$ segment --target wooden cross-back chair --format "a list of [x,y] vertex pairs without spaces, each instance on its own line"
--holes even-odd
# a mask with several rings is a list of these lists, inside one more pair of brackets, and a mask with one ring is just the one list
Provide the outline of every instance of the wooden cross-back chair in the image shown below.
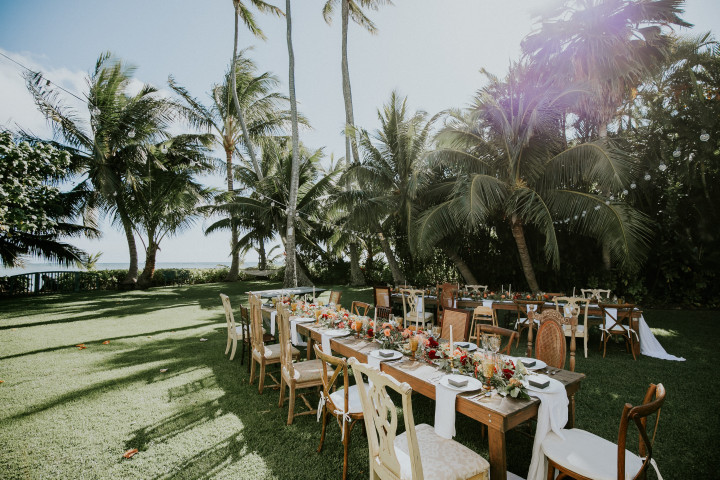
[[[587,359],[589,334],[588,321],[588,315],[590,299],[581,297],[555,297],[555,309],[563,314],[563,318],[561,322],[566,337],[583,338],[584,344],[584,355]],[[580,322],[580,315],[583,319],[582,325]],[[573,334],[573,324],[576,328]]]
[[[264,384],[266,375],[270,376],[275,383],[271,387],[276,388],[280,385],[278,381],[271,372],[266,371],[267,366],[281,363],[281,348],[279,344],[266,345],[262,325],[262,319],[261,302],[260,298],[253,294],[249,295],[251,327],[252,350],[251,355],[251,368],[249,384],[253,383],[256,372],[256,365],[259,365],[259,381],[258,390],[261,395],[264,389]],[[292,353],[294,357],[299,357],[300,352],[292,346]]]
[[353,301],[351,305],[351,313],[356,315],[363,316],[367,316],[367,313],[371,306],[370,304],[364,302],[358,301]]
[[441,328],[441,338],[450,340],[450,326],[452,326],[453,332],[453,341],[467,342],[468,340],[471,321],[471,313],[469,310],[453,308],[446,308],[443,317]]
[[[489,463],[481,456],[458,442],[438,436],[433,427],[427,424],[415,425],[411,398],[412,388],[406,383],[401,383],[374,367],[361,363],[355,358],[350,358],[348,363],[352,367],[360,393],[368,441],[369,453],[370,478],[388,480],[413,479],[453,480],[460,479],[489,480]],[[398,412],[387,390],[395,391],[401,398],[405,429],[402,434],[397,435],[398,419]],[[367,377],[367,383],[362,377]]]
[[375,308],[375,314],[374,318],[376,326],[379,319],[381,322],[385,322],[389,320],[392,313],[392,307],[385,307],[379,306]]
[[349,386],[349,375],[346,360],[325,353],[316,343],[314,349],[317,357],[322,363],[322,376],[321,411],[318,411],[318,415],[322,415],[322,426],[320,442],[317,451],[322,451],[326,431],[327,417],[333,415],[341,429],[341,439],[344,451],[343,470],[343,479],[347,478],[349,448],[352,429],[358,421],[363,419],[363,410],[357,385]]
[[472,320],[469,337],[469,341],[478,341],[476,334],[477,325],[487,323],[497,327],[497,320],[494,314],[492,307],[481,306],[477,306],[474,310],[472,316]]
[[482,334],[498,335],[507,339],[506,345],[500,347],[499,352],[506,355],[511,355],[511,350],[513,342],[518,334],[517,331],[491,325],[480,324],[476,326],[476,335],[478,347],[481,343]]
[[308,410],[295,414],[295,404],[296,390],[322,386],[322,362],[317,359],[294,363],[294,359],[299,358],[293,353],[298,351],[291,345],[290,328],[290,313],[285,306],[279,304],[277,317],[280,336],[281,357],[281,371],[280,394],[278,407],[282,407],[285,400],[286,385],[289,390],[289,399],[287,425],[291,424],[296,416],[313,414],[317,412],[303,394],[299,395],[305,404]]
[[427,312],[424,305],[424,291],[417,289],[402,289],[400,290],[403,300],[403,309],[404,325],[406,328],[408,322],[414,323],[416,328],[421,327],[425,330],[425,324],[433,321],[433,316],[432,312]]
[[516,307],[517,317],[514,328],[518,331],[517,344],[516,346],[519,346],[520,335],[522,334],[523,330],[529,329],[528,334],[528,350],[532,351],[532,333],[533,329],[539,326],[539,321],[534,316],[542,312],[544,305],[544,301],[528,300],[513,300]]
[[457,284],[449,283],[445,283],[436,285],[437,309],[436,318],[441,325],[442,321],[443,313],[446,308],[455,308],[457,305],[457,301],[459,290]]
[[599,306],[602,312],[604,319],[604,323],[600,327],[602,338],[603,357],[605,359],[607,342],[613,336],[619,336],[625,339],[626,343],[626,349],[632,352],[633,358],[637,361],[634,345],[635,341],[639,342],[638,332],[633,329],[632,319],[637,310],[636,304],[606,304],[600,303]]
[[[547,480],[555,480],[555,469],[559,470],[558,480],[570,476],[574,478],[591,479],[599,478],[624,480],[629,479],[644,479],[650,466],[654,467],[658,478],[662,478],[653,457],[653,448],[660,416],[660,411],[665,399],[666,391],[662,384],[650,384],[641,405],[633,406],[627,402],[624,406],[621,417],[617,444],[583,430],[577,429],[564,429],[562,438],[553,432],[549,433],[542,442],[542,450],[548,461]],[[634,424],[638,434],[638,442],[637,455],[628,449],[628,430]],[[648,425],[652,426],[652,437],[648,433]]]

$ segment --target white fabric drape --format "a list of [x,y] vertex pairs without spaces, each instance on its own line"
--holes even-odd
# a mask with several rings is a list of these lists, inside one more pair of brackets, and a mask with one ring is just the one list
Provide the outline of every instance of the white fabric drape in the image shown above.
[[450,439],[455,436],[456,432],[455,427],[455,419],[456,415],[455,404],[458,391],[446,387],[438,383],[435,386],[436,399],[435,418],[434,426],[436,434],[444,438]]
[[527,478],[527,480],[545,480],[547,472],[547,464],[545,456],[542,450],[542,442],[550,430],[562,438],[564,438],[562,431],[568,419],[568,410],[569,400],[564,388],[556,393],[528,391],[529,394],[539,399],[541,403],[538,410],[537,424],[532,452],[531,462]]

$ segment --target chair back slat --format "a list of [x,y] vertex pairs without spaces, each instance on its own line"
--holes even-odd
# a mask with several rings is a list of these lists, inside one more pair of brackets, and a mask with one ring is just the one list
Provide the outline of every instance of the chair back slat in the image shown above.
[[340,300],[342,295],[342,291],[331,291],[330,294],[328,303],[334,304],[336,305],[340,304]]
[[547,320],[539,326],[536,341],[536,358],[543,361],[549,366],[560,369],[564,368],[566,351],[565,336],[561,325],[556,320]]
[[451,308],[446,308],[443,315],[443,319],[441,327],[441,338],[448,339],[450,338],[450,326],[452,326],[453,332],[453,341],[459,341],[466,342],[468,339],[469,330],[471,321],[471,314],[470,310]]
[[487,285],[465,285],[465,289],[470,293],[484,293],[487,291],[488,287]]
[[600,303],[599,306],[602,312],[604,319],[604,326],[606,330],[625,330],[624,325],[631,329],[632,325],[632,319],[634,312],[637,307],[635,304],[608,304]]
[[221,293],[220,296],[223,305],[226,318],[228,333],[234,332],[235,328],[235,322],[230,300],[228,296]]
[[367,303],[359,301],[353,301],[351,305],[351,313],[360,316],[367,316],[367,313],[371,305]]
[[[345,412],[349,412],[349,378],[347,364],[345,359],[326,354],[318,344],[314,344],[314,348],[317,358],[322,361],[323,371],[322,377],[323,393],[328,409],[333,412],[339,410]],[[336,382],[342,377],[342,382],[344,405],[336,405],[333,401],[331,395],[336,388]],[[332,373],[329,372],[332,368]]]
[[[368,437],[370,463],[379,478],[401,480],[401,469],[394,444],[397,433],[398,417],[397,410],[387,390],[392,390],[399,394],[402,400],[403,412],[411,469],[411,479],[423,479],[423,474],[412,409],[411,396],[412,388],[406,383],[400,383],[388,375],[380,372],[377,368],[361,363],[355,357],[348,359],[355,375],[363,409],[364,420]],[[367,376],[367,382],[362,378]],[[375,477],[371,471],[371,477]]]
[[400,290],[403,300],[403,311],[405,319],[412,318],[419,319],[421,315],[424,315],[424,291],[416,289],[402,289]]
[[606,301],[610,299],[611,290],[607,289],[581,289],[581,294],[586,298],[590,300],[594,300],[600,302]]
[[392,308],[390,307],[384,307],[380,306],[375,308],[375,323],[377,324],[378,319],[382,320],[383,321],[388,321],[390,316],[391,313],[392,315]]
[[259,297],[253,294],[249,294],[250,314],[250,318],[251,326],[250,330],[252,347],[254,351],[258,352],[261,356],[265,356],[265,349],[263,337],[262,320],[261,301]]
[[373,286],[374,292],[374,297],[375,307],[391,307],[391,291],[390,287],[382,286]]
[[289,374],[289,378],[295,378],[295,372],[292,359],[292,348],[290,334],[290,323],[289,321],[290,313],[283,303],[278,303],[277,324],[279,335],[279,341],[281,353],[280,357],[281,368]]
[[[632,478],[636,479],[644,477],[651,464],[655,434],[659,423],[660,411],[665,399],[666,392],[662,384],[651,384],[645,396],[641,405],[635,406],[625,403],[621,419],[618,437],[618,448],[617,465],[618,479],[627,479],[626,466],[627,431],[631,422],[636,426],[639,435],[638,454],[643,460],[641,468]],[[647,420],[652,414],[656,414],[654,424],[652,440],[647,433]]]
[[498,335],[507,338],[507,343],[499,349],[499,353],[510,355],[513,342],[514,342],[518,333],[517,331],[491,325],[480,324],[476,326],[476,334],[478,346],[480,346],[480,340],[483,334]]

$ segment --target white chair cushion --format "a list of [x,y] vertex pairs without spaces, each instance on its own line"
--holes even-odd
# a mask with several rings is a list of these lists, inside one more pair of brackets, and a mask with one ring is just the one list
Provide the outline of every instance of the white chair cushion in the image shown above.
[[323,373],[322,365],[322,361],[318,359],[317,359],[293,363],[294,373],[294,378],[298,383],[302,383],[310,381],[320,381]]
[[[280,344],[273,344],[271,345],[265,345],[265,358],[268,360],[276,359],[280,358],[281,353]],[[293,347],[291,347],[293,356],[299,355],[300,351]],[[254,349],[253,354],[257,353]]]
[[[350,414],[362,413],[362,407],[361,400],[357,385],[353,385],[348,388],[348,409]],[[340,412],[344,413],[344,389],[342,387],[331,394],[330,395],[332,402]],[[366,391],[369,387],[366,384]]]
[[[489,463],[483,457],[461,444],[451,439],[446,439],[437,435],[433,427],[427,424],[420,424],[415,427],[422,465],[424,478],[436,480],[457,480],[469,478],[489,470]],[[401,468],[401,480],[411,480],[412,474],[406,433],[405,432],[395,438],[394,445]]]
[[[558,464],[571,470],[580,475],[597,480],[617,480],[617,462],[618,448],[616,444],[583,430],[577,429],[563,430],[564,440],[551,431],[542,442],[542,448],[546,457]],[[626,449],[626,466],[625,479],[632,479],[642,467],[642,459]]]

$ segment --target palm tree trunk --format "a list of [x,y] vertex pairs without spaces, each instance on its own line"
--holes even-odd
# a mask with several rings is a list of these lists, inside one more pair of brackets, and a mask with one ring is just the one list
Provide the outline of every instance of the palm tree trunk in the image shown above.
[[235,13],[234,34],[233,67],[231,78],[232,91],[233,95],[233,100],[236,110],[236,114],[242,130],[243,138],[257,176],[259,180],[263,179],[262,171],[257,160],[253,146],[248,133],[243,114],[239,101],[237,93],[236,77],[237,73],[237,48],[238,42],[239,2],[234,0]]
[[383,233],[378,229],[378,233],[382,249],[387,259],[389,268],[390,268],[393,278],[394,283],[398,285],[406,283],[405,277],[401,270],[393,252],[390,246],[389,242]]
[[[608,272],[611,270],[612,263],[611,262],[610,249],[609,240],[603,240],[601,245],[602,253],[602,257],[603,269]],[[601,139],[607,138],[607,123],[601,121],[598,130],[598,134]]]
[[259,254],[258,269],[262,271],[267,269],[267,258],[264,241],[261,237],[259,240],[258,252]]
[[151,286],[152,278],[154,274],[156,265],[156,253],[160,246],[150,239],[146,252],[145,265],[142,273],[138,279],[138,286],[141,288],[147,288]]
[[[225,279],[227,281],[235,281],[238,279],[239,269],[239,253],[236,248],[239,237],[238,227],[234,221],[231,221],[231,264],[230,269]],[[233,151],[231,146],[226,146],[225,150],[226,156],[226,168],[227,188],[230,193],[234,192],[234,178],[232,164],[232,157]]]
[[138,277],[138,257],[136,244],[131,222],[123,204],[119,201],[117,204],[118,217],[119,215],[125,234],[129,252],[129,266],[127,274],[121,283],[122,288],[132,288],[136,285]]
[[451,248],[445,245],[441,246],[442,250],[454,264],[464,279],[466,284],[477,285],[478,283],[472,272],[467,264],[458,253]]
[[350,251],[351,269],[351,286],[363,286],[366,284],[364,276],[360,267],[360,255],[358,250],[358,246],[356,242],[351,242],[349,246]]
[[[354,127],[354,119],[351,90],[348,61],[347,46],[349,19],[349,7],[348,0],[341,0],[342,34],[342,56],[341,60],[342,76],[342,82],[346,119],[346,127]],[[349,135],[346,128],[346,158],[349,163],[351,160],[350,154],[352,149],[352,159],[353,163],[358,163],[360,159],[356,139],[354,134]]]
[[515,239],[524,274],[529,287],[533,293],[539,293],[540,289],[536,279],[526,242],[522,222],[518,219],[516,215],[513,215],[511,222],[512,234]]
[[289,91],[291,111],[292,137],[292,160],[288,212],[286,228],[286,267],[284,281],[284,287],[298,287],[295,233],[295,220],[299,180],[299,139],[296,96],[295,97],[294,56],[292,38],[291,1],[286,0],[286,22],[287,44],[289,59]]

